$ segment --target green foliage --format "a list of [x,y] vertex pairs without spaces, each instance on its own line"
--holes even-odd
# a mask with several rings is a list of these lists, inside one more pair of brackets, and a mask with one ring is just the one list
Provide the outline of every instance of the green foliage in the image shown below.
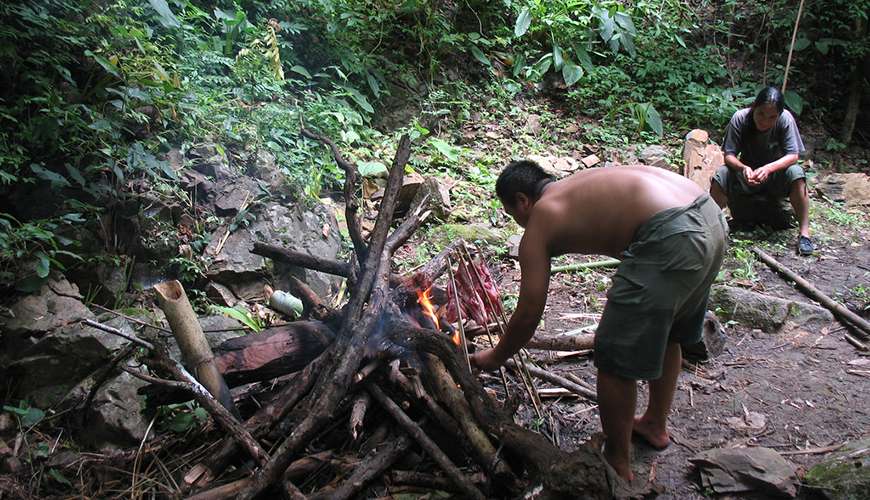
[[13,414],[17,419],[21,428],[30,428],[36,425],[43,420],[45,416],[45,412],[38,408],[30,406],[26,401],[20,401],[18,406],[3,405],[2,410]]
[[176,433],[185,433],[195,428],[204,424],[208,419],[208,413],[201,407],[192,402],[167,405],[159,407],[158,412],[158,416],[161,428]]
[[258,318],[249,311],[236,308],[215,305],[211,307],[217,312],[237,320],[255,332],[260,332],[265,327]]

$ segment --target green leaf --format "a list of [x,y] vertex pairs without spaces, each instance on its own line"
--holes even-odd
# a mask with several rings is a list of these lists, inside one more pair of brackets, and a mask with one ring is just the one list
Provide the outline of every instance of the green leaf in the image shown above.
[[194,415],[188,412],[184,412],[175,415],[170,421],[168,425],[169,430],[176,433],[184,433],[193,427],[194,423]]
[[460,148],[451,145],[445,141],[437,138],[433,138],[428,141],[434,148],[451,162],[455,162],[459,160],[461,152]]
[[367,82],[375,97],[378,98],[380,94],[380,86],[377,79],[371,72],[367,72],[366,75]]
[[290,68],[290,71],[298,74],[305,77],[310,80],[312,78],[311,74],[307,71],[307,69],[300,65],[295,65]]
[[787,90],[784,94],[784,100],[787,107],[797,115],[800,115],[805,101],[795,91]]
[[491,63],[484,53],[475,45],[471,45],[470,49],[472,54],[478,61],[487,66],[491,66]]
[[816,42],[815,41],[815,46],[818,51],[823,55],[827,55],[830,47],[830,43],[827,40],[823,39]]
[[58,482],[68,486],[72,487],[71,483],[62,473],[55,469],[53,468],[48,470],[48,476]]
[[45,415],[44,411],[35,407],[23,407],[21,406],[28,404],[22,400],[19,407],[4,405],[3,410],[16,414],[19,418],[22,427],[32,427],[41,421]]
[[679,45],[680,45],[684,48],[687,48],[687,46],[683,38],[680,36],[676,34],[674,34],[675,39]]
[[604,9],[599,9],[598,13],[599,21],[599,26],[598,30],[600,36],[604,42],[609,42],[614,35],[616,26],[614,20],[610,15],[608,11]]
[[37,258],[36,273],[39,278],[46,278],[49,274],[51,264],[48,255],[41,251],[35,253],[35,257]]
[[570,87],[578,81],[582,77],[584,73],[583,68],[571,62],[567,62],[562,68],[562,73],[563,79],[566,85]]
[[564,63],[563,55],[561,47],[557,45],[554,45],[552,50],[553,58],[553,66],[556,71],[561,70]]
[[167,0],[149,0],[150,4],[158,14],[162,25],[167,28],[177,28],[181,25],[177,17],[173,14],[166,1]]
[[119,79],[122,78],[115,65],[105,58],[101,56],[96,54],[89,50],[85,50],[84,55],[92,58],[105,70],[110,74],[114,76]]
[[811,43],[811,42],[808,38],[804,37],[800,37],[795,41],[794,50],[797,51],[801,51],[805,49],[812,44]]
[[574,45],[574,52],[581,66],[588,72],[593,71],[593,64],[589,55],[588,51],[583,47],[579,45]]
[[70,185],[66,178],[54,172],[49,170],[42,166],[34,163],[30,165],[31,171],[39,178],[49,181],[54,188],[65,187],[69,187]]
[[368,113],[373,114],[374,110],[370,103],[367,100],[365,96],[355,89],[351,87],[342,87],[354,101],[358,106]]
[[359,172],[361,176],[366,177],[376,176],[379,174],[388,173],[388,168],[383,163],[376,161],[363,161],[357,163],[357,167]]
[[618,25],[624,30],[632,35],[636,35],[636,30],[630,16],[626,13],[620,11],[615,13],[615,20]]
[[514,33],[516,37],[520,37],[526,33],[530,26],[531,22],[531,16],[530,12],[528,8],[524,8],[521,12],[519,16],[516,21],[514,29]]
[[657,110],[653,106],[652,104],[646,104],[645,112],[647,125],[660,137],[663,135],[663,124],[660,116]]
[[244,311],[234,308],[222,306],[212,306],[218,311],[240,322],[255,332],[259,332],[263,329],[260,325],[248,311]]

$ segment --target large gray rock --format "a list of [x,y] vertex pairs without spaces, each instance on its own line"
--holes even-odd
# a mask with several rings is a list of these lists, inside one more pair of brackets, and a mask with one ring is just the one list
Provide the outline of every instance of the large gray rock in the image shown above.
[[673,169],[668,160],[670,152],[665,146],[659,145],[649,145],[641,150],[638,155],[638,160],[644,164],[669,170],[673,170]]
[[712,287],[710,298],[710,307],[716,309],[725,320],[736,321],[745,327],[756,328],[768,333],[777,332],[787,325],[813,330],[819,330],[834,321],[833,315],[825,308],[808,303],[766,295],[735,287],[721,285]]
[[689,460],[700,469],[702,486],[719,494],[740,493],[756,491],[774,497],[794,498],[796,494],[797,480],[794,467],[774,450],[763,447],[748,448],[712,449],[700,453]]
[[833,500],[857,500],[866,499],[870,488],[870,438],[857,441],[850,442],[821,462],[809,469],[804,478],[805,482],[813,488],[818,490],[826,497]]
[[220,152],[217,146],[213,144],[204,144],[188,151],[188,160],[194,170],[215,179],[221,179],[232,176],[233,173],[229,165],[228,159],[226,155]]
[[481,224],[444,224],[433,229],[429,234],[437,244],[442,247],[459,238],[469,242],[479,241],[495,245],[503,245],[507,242],[505,236],[499,231],[487,225]]
[[[142,441],[148,423],[140,411],[144,406],[144,399],[135,391],[148,384],[126,372],[121,372],[118,376],[106,382],[96,392],[88,414],[88,424],[86,432],[81,433],[83,441],[96,448],[128,448]],[[129,367],[137,369],[134,365]]]
[[[340,235],[334,214],[318,202],[308,209],[299,204],[289,206],[273,203],[266,206],[254,223],[247,227],[238,229],[229,236],[207,272],[207,276],[210,280],[227,286],[238,299],[249,301],[262,296],[263,287],[271,270],[264,258],[251,253],[255,240],[329,259],[335,259],[341,247]],[[298,268],[275,262],[273,270],[276,288],[287,289],[286,276],[291,273],[299,277],[321,296],[328,296],[338,283],[337,277]],[[206,254],[214,255],[226,229],[220,229],[213,234]]]
[[[8,364],[8,373],[14,384],[14,392],[17,396],[28,398],[34,405],[45,408],[60,402],[72,389],[93,372],[104,365],[118,349],[127,344],[127,340],[81,324],[71,324],[56,329],[46,334],[31,346],[16,353],[16,358]],[[129,335],[135,335],[129,324],[123,318],[104,322]]]
[[57,328],[74,323],[86,318],[94,318],[93,313],[82,303],[78,288],[59,275],[53,275],[36,294],[25,296],[13,304],[9,310],[10,316],[0,319],[0,348],[0,365],[10,357],[15,357],[23,350],[31,346],[48,332]]

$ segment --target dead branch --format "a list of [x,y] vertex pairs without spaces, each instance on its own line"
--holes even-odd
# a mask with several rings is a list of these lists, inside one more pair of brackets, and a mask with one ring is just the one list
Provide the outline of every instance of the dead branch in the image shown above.
[[[540,379],[562,387],[594,401],[598,399],[596,392],[591,390],[565,378],[528,363],[527,367],[530,374]],[[520,367],[512,360],[508,360],[505,364],[516,369]]]
[[372,395],[409,434],[444,471],[461,490],[464,495],[468,497],[483,500],[484,496],[471,482],[467,480],[461,472],[444,453],[406,413],[376,385],[367,383],[367,389]]
[[349,422],[349,431],[353,440],[356,441],[363,426],[364,421],[371,399],[368,393],[364,392],[357,396],[354,402],[351,412]]
[[310,500],[345,500],[353,497],[369,482],[382,474],[407,452],[413,442],[408,436],[404,435],[389,439],[387,444],[370,453],[368,457],[361,460],[360,464],[346,480],[334,490],[320,492],[309,497]]
[[[395,470],[389,473],[387,477],[389,483],[393,485],[407,485],[437,490],[457,493],[461,493],[449,479],[417,471]],[[487,480],[485,475],[481,473],[473,474],[468,478],[475,484],[484,484]]]
[[557,351],[575,351],[593,349],[594,345],[595,334],[587,334],[583,335],[568,335],[548,336],[542,335],[533,337],[526,345],[527,348]]
[[358,214],[359,208],[359,202],[355,192],[360,184],[360,176],[356,167],[345,159],[335,143],[329,138],[303,128],[299,131],[303,136],[320,142],[327,145],[330,149],[338,165],[345,172],[345,180],[343,193],[346,205],[345,216],[349,234],[354,247],[358,262],[365,262],[367,255],[367,247],[362,235],[360,219]]

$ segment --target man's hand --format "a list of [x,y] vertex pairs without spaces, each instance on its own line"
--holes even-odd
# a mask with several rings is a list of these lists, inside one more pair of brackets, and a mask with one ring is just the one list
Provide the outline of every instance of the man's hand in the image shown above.
[[757,180],[757,171],[753,171],[752,167],[744,166],[743,170],[743,174],[747,182],[751,186],[756,186],[761,184],[761,182]]
[[481,370],[488,371],[493,371],[498,369],[504,362],[496,353],[494,348],[484,350],[475,353],[470,356],[470,361],[472,366]]
[[758,169],[753,172],[753,176],[756,184],[762,184],[767,181],[771,173],[771,170],[768,165],[766,165]]

